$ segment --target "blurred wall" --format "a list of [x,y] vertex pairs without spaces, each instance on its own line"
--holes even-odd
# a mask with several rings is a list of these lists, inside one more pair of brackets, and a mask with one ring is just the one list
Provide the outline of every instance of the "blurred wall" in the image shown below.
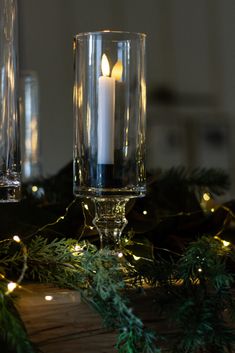
[[[235,105],[234,95],[235,91],[234,68],[235,58],[235,0],[121,0],[117,1],[111,0],[19,0],[20,20],[20,64],[22,70],[36,70],[40,80],[42,154],[44,175],[49,175],[54,173],[72,159],[72,127],[73,123],[72,108],[73,65],[72,48],[73,34],[80,32],[107,29],[143,32],[147,33],[147,79],[149,91],[154,91],[155,87],[164,86],[179,94],[193,94],[204,97],[212,97],[214,102],[211,111],[228,113],[232,127],[234,123]],[[149,107],[155,103],[150,100]]]

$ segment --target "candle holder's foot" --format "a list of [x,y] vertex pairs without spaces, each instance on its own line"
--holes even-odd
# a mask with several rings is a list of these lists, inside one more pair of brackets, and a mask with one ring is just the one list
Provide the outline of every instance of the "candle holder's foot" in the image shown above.
[[101,248],[107,247],[111,250],[117,251],[120,247],[120,241],[123,229],[126,226],[128,222],[125,216],[125,206],[129,199],[123,198],[95,198],[94,200],[96,213],[94,218],[93,223],[96,227],[99,233],[100,237]]

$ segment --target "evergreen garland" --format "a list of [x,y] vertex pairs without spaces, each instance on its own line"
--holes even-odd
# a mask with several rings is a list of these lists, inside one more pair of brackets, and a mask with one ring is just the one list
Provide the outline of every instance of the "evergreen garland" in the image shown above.
[[[27,248],[27,270],[24,274],[24,278],[45,283],[49,282],[61,287],[71,288],[80,292],[84,300],[95,308],[100,314],[106,327],[117,330],[117,342],[116,347],[119,353],[157,353],[161,351],[172,353],[231,353],[235,343],[235,334],[232,328],[235,315],[235,306],[232,294],[234,259],[231,243],[226,243],[219,237],[224,234],[230,222],[234,218],[233,208],[226,205],[221,208],[226,213],[221,215],[219,223],[212,225],[208,236],[203,236],[203,228],[207,230],[207,217],[201,210],[198,195],[199,191],[206,190],[217,195],[228,186],[228,178],[223,172],[199,170],[188,173],[182,169],[168,171],[150,183],[151,192],[143,205],[141,200],[132,205],[129,214],[131,220],[136,213],[141,214],[143,207],[149,209],[149,205],[161,204],[156,222],[140,236],[129,230],[122,242],[122,252],[124,256],[121,259],[107,249],[100,250],[88,240],[79,242],[74,239],[56,238],[66,226],[66,219],[71,219],[71,208],[66,209],[66,217],[59,217],[57,221],[50,220],[50,226],[31,227],[33,236],[26,233],[25,241]],[[18,353],[31,353],[36,351],[28,339],[23,324],[13,306],[13,296],[6,291],[8,278],[14,279],[22,275],[18,269],[25,268],[26,255],[6,241],[2,241],[0,251],[0,271],[2,278],[0,284],[0,335],[3,341],[8,344]],[[139,288],[145,283],[154,288],[153,310],[175,329],[169,335],[162,332],[155,333],[146,328],[138,316],[132,311],[126,290],[129,286]],[[160,234],[166,229],[169,234],[176,231],[175,222],[187,213],[187,217],[194,220],[192,228],[187,227],[189,236],[186,250],[182,248],[162,245]],[[181,195],[181,202],[176,207],[177,195]],[[86,233],[82,231],[84,235],[95,234],[93,230]],[[185,230],[180,226],[179,230],[185,236]],[[78,209],[84,213],[84,208],[78,205]],[[188,219],[184,217],[183,225],[187,224]],[[77,207],[73,201],[72,206],[77,212]],[[86,219],[85,228],[89,230],[89,226]],[[167,199],[170,189],[172,198]],[[154,232],[159,235],[155,241]],[[209,215],[211,222],[214,215]],[[149,223],[153,222],[149,217]]]
[[[229,258],[230,250],[222,245],[219,240],[208,237],[204,237],[191,244],[183,255],[176,261],[152,261],[141,259],[141,263],[134,260],[130,262],[126,260],[121,262],[117,256],[110,253],[109,249],[97,250],[95,246],[85,242],[77,244],[75,240],[67,239],[55,240],[51,244],[44,238],[38,236],[31,241],[28,250],[28,269],[27,276],[44,282],[48,281],[59,286],[79,290],[84,300],[95,308],[100,314],[104,322],[105,327],[118,330],[117,346],[118,352],[123,353],[141,352],[150,353],[160,352],[159,342],[165,337],[161,332],[157,342],[155,334],[145,328],[142,321],[133,313],[126,296],[125,288],[130,282],[137,287],[142,282],[150,283],[152,288],[156,287],[155,293],[154,304],[156,315],[164,315],[169,324],[173,323],[177,336],[172,335],[168,343],[168,352],[192,353],[197,352],[218,352],[223,353],[230,352],[235,342],[235,334],[229,323],[234,315],[234,302],[231,291],[233,277],[226,268],[226,263]],[[2,311],[2,327],[14,337],[12,344],[16,343],[22,333],[22,328],[11,314]],[[19,342],[26,344],[16,352],[31,352],[30,344],[21,337]],[[12,263],[16,264],[14,256]],[[167,269],[162,273],[163,268]]]
[[10,353],[11,351],[15,351],[18,353],[34,353],[35,351],[28,337],[22,321],[21,320],[13,305],[12,301],[9,297],[5,295],[2,289],[0,291],[0,336],[3,342],[1,345],[1,352],[5,353]]

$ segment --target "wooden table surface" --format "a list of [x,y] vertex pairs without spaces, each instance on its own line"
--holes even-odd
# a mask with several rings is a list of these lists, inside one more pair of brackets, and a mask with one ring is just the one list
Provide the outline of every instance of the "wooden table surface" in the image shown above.
[[[22,290],[16,304],[31,339],[41,349],[43,353],[70,353],[74,352],[79,353],[95,353],[93,352],[107,353],[115,352],[114,346],[115,344],[115,332],[108,332],[102,328],[102,323],[98,314],[87,305],[81,301],[79,293],[74,291],[66,290],[55,288],[49,285],[37,285],[27,285]],[[52,297],[52,300],[45,300],[48,296]]]
[[[116,331],[104,329],[99,315],[91,308],[86,303],[82,302],[78,292],[64,289],[59,289],[49,285],[35,284],[25,286],[20,290],[16,304],[18,310],[24,322],[30,338],[40,349],[42,353],[115,353]],[[146,326],[151,328],[158,333],[165,334],[168,339],[164,342],[167,346],[167,341],[171,339],[171,335],[176,333],[172,327],[167,326],[166,320],[157,316],[155,310],[153,310],[154,300],[154,292],[147,290],[142,294],[137,294],[134,290],[130,292],[130,300],[134,311],[143,321]],[[163,352],[165,351],[164,347],[161,347]]]
[[[104,329],[99,315],[85,303],[81,301],[79,293],[75,291],[59,289],[49,285],[33,284],[22,287],[16,305],[24,322],[31,340],[41,349],[43,353],[111,353],[115,352],[116,331]],[[134,306],[146,325],[154,329],[158,328],[161,322],[161,333],[163,328],[161,321],[156,322],[152,308],[153,302],[145,295],[137,295]]]

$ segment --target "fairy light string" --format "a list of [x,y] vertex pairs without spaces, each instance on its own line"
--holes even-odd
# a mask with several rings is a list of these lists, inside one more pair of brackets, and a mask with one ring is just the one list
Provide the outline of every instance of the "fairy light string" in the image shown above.
[[[26,246],[17,234],[13,236],[14,237],[1,240],[0,243],[7,242],[13,242],[18,243],[21,248],[22,253],[22,257],[23,263],[20,275],[16,281],[12,282],[10,279],[6,278],[4,274],[0,273],[0,278],[8,283],[6,292],[4,293],[7,295],[13,292],[20,284],[24,278],[27,267],[27,259],[28,255]],[[84,220],[83,226],[81,232],[79,236],[77,245],[76,245],[70,250],[73,254],[77,253],[78,254],[84,252],[83,247],[79,243],[84,236],[87,229],[91,230],[95,227],[89,224],[88,220],[88,216],[92,219],[92,214],[87,203],[82,200],[82,212]],[[222,235],[231,219],[235,220],[235,214],[228,206],[222,205],[217,205],[215,210],[213,207],[211,210],[212,214],[216,210],[222,209],[227,212],[227,214],[220,229],[216,233],[213,237],[217,240],[222,244],[223,248],[230,248],[231,243],[221,238],[221,234]],[[67,216],[71,208],[77,200],[76,197],[66,208],[64,214],[58,217],[55,221],[48,223],[41,227],[36,230],[30,237],[39,233],[55,225],[64,220]],[[135,255],[129,249],[125,248],[127,244],[134,243],[125,236],[122,243],[122,250],[116,254],[121,259],[127,253],[132,256],[135,261],[139,261],[141,259],[151,261],[153,259]],[[161,218],[160,222],[161,222],[170,218],[177,217],[187,216],[189,217],[196,214],[204,213],[203,209],[198,211],[188,212],[180,212],[173,214],[167,215]],[[146,244],[139,242],[134,242],[135,244],[144,247],[151,249],[153,256],[153,250],[159,250],[171,253],[175,255],[180,256],[180,254],[168,249]],[[203,196],[204,200],[206,201],[210,200],[209,194],[205,193]],[[148,212],[146,209],[142,213],[147,216]]]
[[83,237],[86,231],[86,229],[93,230],[94,228],[94,226],[91,226],[87,221],[87,213],[91,218],[93,217],[90,211],[88,204],[83,201],[81,203],[82,207],[83,219],[83,227],[81,231],[81,233],[78,239],[79,242]]
[[65,212],[63,215],[58,217],[55,221],[48,223],[43,226],[39,228],[32,234],[29,236],[31,237],[49,228],[50,227],[52,227],[59,223],[59,222],[64,220],[67,216],[71,208],[75,203],[77,199],[73,199],[71,203],[66,207]]
[[24,278],[27,268],[27,259],[28,257],[27,248],[26,246],[18,235],[14,235],[12,238],[8,238],[0,241],[0,243],[3,243],[7,242],[11,243],[14,242],[18,244],[19,244],[20,247],[22,252],[22,259],[23,263],[21,271],[19,276],[17,280],[15,281],[14,282],[7,278],[4,274],[0,273],[0,277],[3,281],[7,282],[7,289],[4,294],[7,295],[11,294],[17,287],[20,287],[20,285]]
[[[218,210],[221,209],[225,210],[228,213],[223,222],[222,227],[218,230],[214,236],[214,238],[220,241],[224,244],[226,244],[226,241],[220,238],[227,226],[232,217],[232,219],[235,219],[235,213],[228,207],[224,205],[217,205],[216,209],[212,208],[210,213],[213,213]],[[78,239],[78,243],[83,238],[87,229],[91,230],[95,229],[93,225],[89,224],[88,219],[88,215],[91,219],[93,216],[87,203],[83,201],[81,202],[83,218],[84,220],[82,229]],[[34,234],[37,234],[57,224],[61,221],[65,219],[74,203],[78,200],[75,198],[66,208],[64,215],[60,216],[53,222],[47,224],[37,230]],[[182,211],[177,213],[166,215],[161,218],[159,222],[162,222],[168,219],[172,218],[185,216],[189,217],[198,214],[202,214],[204,213],[203,209],[191,212],[186,212]],[[135,242],[136,245],[152,248],[152,253],[154,249],[159,250],[165,251],[179,256],[180,254],[171,250],[154,246],[151,246],[146,244]],[[125,248],[126,245],[130,245],[130,238],[125,237],[121,247]],[[210,201],[211,197],[208,193],[204,193],[203,197],[205,201]],[[142,213],[146,216],[149,212],[145,209]],[[133,258],[138,260],[142,257],[136,256]],[[130,253],[129,249],[128,251],[129,255]],[[122,255],[119,256],[122,257]]]
[[[145,278],[143,274],[140,275],[138,271],[138,262],[142,260],[147,261],[154,261],[154,250],[159,250],[179,256],[183,255],[168,249],[159,247],[139,241],[133,240],[133,232],[129,232],[132,234],[127,234],[121,241],[122,246],[116,254],[120,261],[121,266],[119,267],[123,270],[124,276],[124,280],[127,288],[131,288],[134,283],[144,288],[145,284],[148,287],[152,286],[152,282]],[[17,280],[14,282],[4,276],[4,274],[0,273],[0,280],[7,283],[7,288],[3,295],[10,295],[15,289],[19,287],[23,280],[27,269],[27,261],[28,255],[27,248],[21,239],[18,235],[14,235],[12,238],[4,239],[0,243],[7,242],[14,242],[20,246],[22,255],[22,263],[23,263],[20,274]],[[83,256],[83,254],[87,254],[87,249],[86,244],[80,241],[84,236],[87,229],[92,230],[94,227],[89,224],[89,218],[93,216],[87,203],[83,202],[81,204],[84,221],[82,230],[78,239],[71,247],[70,251],[75,256]],[[221,227],[216,233],[213,238],[220,242],[222,250],[229,251],[230,251],[231,243],[221,238],[221,236],[228,225],[228,222],[235,218],[235,214],[229,207],[222,205],[216,207],[216,211],[220,209],[224,210],[226,214],[225,218]],[[65,219],[68,214],[71,207],[76,202],[75,198],[66,208],[64,215],[60,216],[53,222],[47,224],[37,230],[35,234],[37,234],[43,231]],[[153,257],[149,257],[140,256],[134,253],[127,246],[132,244],[148,248]],[[203,277],[204,267],[199,265],[197,269],[198,273],[197,272],[193,284],[200,284],[200,278]],[[188,216],[200,212],[180,212],[174,215],[169,215],[167,218],[185,215]],[[183,284],[182,280],[172,277],[171,282],[175,285],[181,285]],[[51,301],[54,300],[53,296],[48,294],[43,298],[47,301]],[[140,276],[137,281],[130,276],[132,272]],[[127,254],[132,256],[133,261],[129,261],[125,255]],[[148,215],[148,210],[144,210],[143,214]],[[72,266],[69,262],[66,266]]]

